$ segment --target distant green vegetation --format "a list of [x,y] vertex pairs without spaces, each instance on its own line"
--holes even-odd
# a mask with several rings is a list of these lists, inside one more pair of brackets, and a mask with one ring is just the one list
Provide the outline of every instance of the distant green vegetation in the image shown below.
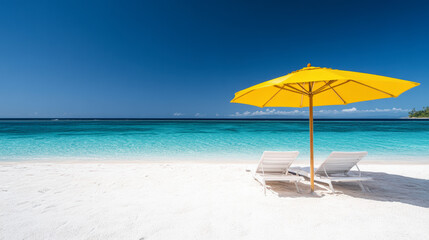
[[423,107],[423,110],[417,111],[413,108],[413,110],[409,112],[409,117],[412,118],[418,118],[429,117],[429,107]]

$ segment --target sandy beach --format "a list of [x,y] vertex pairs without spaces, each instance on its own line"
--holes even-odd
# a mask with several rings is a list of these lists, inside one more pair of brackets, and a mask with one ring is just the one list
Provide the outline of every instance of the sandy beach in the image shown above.
[[0,1],[0,240],[386,240],[429,240],[429,79],[428,68],[429,44],[429,1],[173,1],[32,1]]
[[[351,184],[336,185],[337,193],[333,194],[322,188],[316,188],[316,196],[308,193],[296,193],[293,184],[271,184],[272,189],[265,197],[261,186],[245,169],[250,165],[241,163],[213,163],[177,162],[171,163],[149,162],[129,162],[123,163],[105,162],[75,163],[51,162],[13,162],[0,164],[0,239],[192,239],[396,239],[425,239],[429,233],[427,226],[429,219],[429,164],[360,164],[365,175],[373,177],[374,181],[365,184],[372,192],[362,193],[357,185]],[[299,185],[304,191],[309,192],[309,184]]]

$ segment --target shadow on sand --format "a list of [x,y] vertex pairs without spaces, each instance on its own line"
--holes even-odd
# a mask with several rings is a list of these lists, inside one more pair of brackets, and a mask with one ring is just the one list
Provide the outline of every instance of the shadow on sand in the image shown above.
[[326,184],[321,184],[320,186],[316,186],[315,193],[317,194],[309,194],[310,190],[309,181],[307,180],[300,184],[301,193],[297,193],[294,184],[272,182],[268,184],[269,190],[280,197],[312,197],[319,198],[328,195],[335,195],[344,194],[353,197],[379,201],[398,202],[426,208],[429,208],[429,180],[408,177],[380,172],[362,172],[362,175],[372,177],[373,181],[364,182],[364,186],[370,190],[370,192],[362,192],[358,184],[354,183],[334,183],[334,187],[337,193],[331,193],[328,189]]

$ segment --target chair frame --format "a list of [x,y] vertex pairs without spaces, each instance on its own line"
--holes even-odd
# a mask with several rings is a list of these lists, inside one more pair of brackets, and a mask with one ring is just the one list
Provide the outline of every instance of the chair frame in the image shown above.
[[[301,180],[304,180],[304,178],[295,176],[295,175],[288,174],[288,169],[300,153],[296,151],[286,152],[281,152],[265,151],[262,155],[260,160],[255,170],[254,169],[253,177],[259,182],[260,182],[263,187],[265,196],[267,188],[266,182],[276,181],[281,182],[294,182],[296,188],[298,193],[300,193],[300,190],[298,184]],[[287,161],[280,160],[286,156],[280,156],[283,155],[290,155],[289,158],[293,158],[292,160],[288,160],[288,163],[284,166],[277,168],[283,171],[270,171],[266,172],[266,169],[273,169],[267,167],[267,162],[273,162],[273,166],[274,164],[280,165],[280,163]],[[272,155],[279,155],[273,157]]]
[[[315,176],[314,180],[317,182],[327,183],[329,187],[332,192],[336,192],[333,186],[333,182],[357,182],[363,192],[369,191],[363,185],[362,181],[373,180],[369,177],[363,177],[360,169],[357,163],[369,153],[365,152],[332,152],[320,166],[315,171]],[[346,158],[351,156],[355,156],[355,160],[352,157],[350,161],[339,161],[339,163],[345,163],[347,167],[341,173],[340,168],[333,172],[336,172],[331,174],[328,168],[327,170],[327,165],[331,164],[336,161],[334,159],[335,155],[344,156],[341,158]],[[301,170],[293,170],[289,170],[291,173],[309,178],[310,177],[308,172]],[[353,169],[354,166],[358,171],[358,176],[353,176],[349,174],[351,169]],[[332,175],[341,174],[343,175],[339,177]],[[322,176],[323,173],[326,176]]]

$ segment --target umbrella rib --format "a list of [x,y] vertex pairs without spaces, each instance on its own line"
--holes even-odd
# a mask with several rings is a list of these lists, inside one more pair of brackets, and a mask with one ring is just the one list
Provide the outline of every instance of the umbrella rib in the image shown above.
[[332,89],[338,87],[347,83],[351,81],[352,80],[347,80],[347,81],[334,86],[332,86],[329,88],[325,89],[322,90],[315,93],[316,94],[317,94],[330,90],[330,88],[332,88]]
[[[299,83],[296,84],[301,87],[304,91],[305,92],[308,94],[309,92],[304,88],[306,87],[304,87]],[[306,84],[304,83],[303,83],[304,85]]]
[[326,81],[324,81],[325,83],[326,84],[317,89],[313,92],[314,95],[317,94],[323,90],[327,87],[328,87],[328,85],[333,83],[338,80],[331,80],[326,83]]
[[267,103],[268,104],[282,89],[281,87],[269,100],[262,105],[262,107],[265,107]]
[[309,91],[308,89],[309,95],[311,95],[309,94],[314,95],[313,89],[314,87],[315,82],[311,82],[311,84],[309,81]]
[[244,96],[253,91],[255,90],[251,90],[247,92],[238,97],[233,99],[232,101],[236,100]]
[[308,92],[306,91],[304,92],[294,87],[289,84],[285,84],[283,85],[293,89],[298,92],[301,93],[308,94]]
[[305,93],[304,93],[301,91],[298,92],[290,89],[284,88],[284,86],[282,87],[278,86],[274,86],[274,87],[279,88],[283,90],[288,91],[295,93],[302,94],[307,94]]
[[336,92],[338,91],[334,91],[336,90],[332,88],[329,83],[326,83],[326,80],[325,83],[329,85],[327,86],[329,86],[331,90],[333,90],[338,97],[342,100],[344,104],[347,104],[345,100]]
[[354,80],[349,80],[351,81],[367,87],[375,90],[388,95],[392,97],[397,97],[395,96],[394,95],[389,93],[376,88],[368,85],[366,84],[361,83]]
[[361,83],[354,80],[347,80],[347,81],[334,86],[330,86],[330,88],[326,89],[325,89],[321,91],[316,92],[316,94],[318,94],[324,92],[328,90],[333,89],[340,86],[350,82],[353,82],[367,87],[383,93],[388,95],[392,97],[395,97],[395,95],[389,93],[376,88],[368,85],[366,84]]

